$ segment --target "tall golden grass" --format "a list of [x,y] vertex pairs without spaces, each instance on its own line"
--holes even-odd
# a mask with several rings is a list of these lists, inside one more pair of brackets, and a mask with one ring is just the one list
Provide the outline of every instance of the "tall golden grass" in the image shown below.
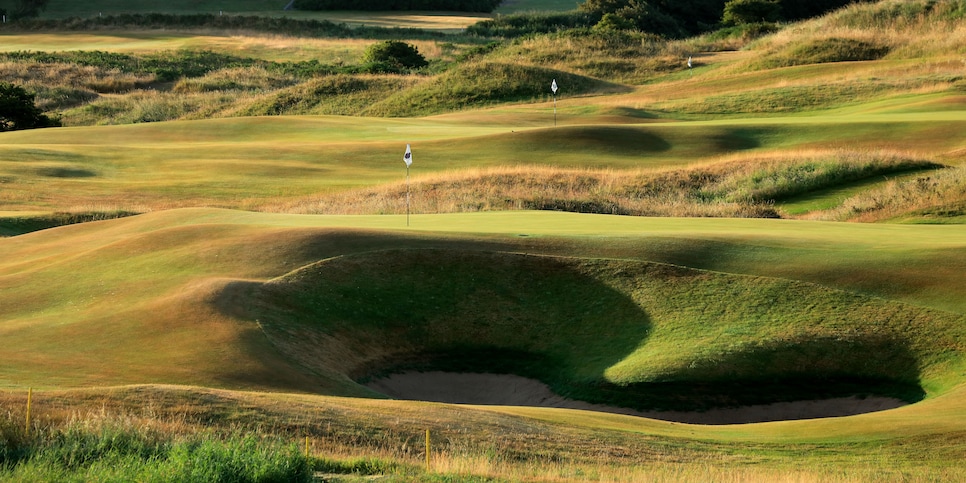
[[[891,71],[862,71],[859,76],[818,79],[786,79],[787,86],[833,84],[844,90],[831,101],[803,108],[831,107],[871,93],[877,96],[927,89],[933,91],[954,88],[964,66],[958,50],[966,43],[966,25],[960,12],[966,9],[962,0],[914,1],[889,0],[884,2],[856,4],[819,18],[789,25],[758,40],[697,38],[670,42],[650,35],[560,34],[529,37],[502,46],[485,55],[487,61],[537,66],[623,84],[643,84],[685,70],[685,59],[698,51],[746,48],[756,54],[701,74],[703,80],[797,62],[793,59],[804,49],[828,49],[831,42],[846,51],[859,44],[887,50],[886,59],[920,61],[902,65],[890,64]],[[155,83],[152,75],[136,75],[105,68],[7,61],[0,66],[1,77],[29,86],[44,109],[59,111],[66,126],[247,115],[259,113],[251,108],[269,97],[301,97],[301,104],[312,101],[315,79],[270,73],[262,69],[230,68],[198,78],[182,80],[172,85]],[[209,40],[216,51],[245,57],[273,59],[271,51],[286,59],[315,59],[334,65],[358,64],[361,51],[370,40],[348,40],[343,43],[323,40],[210,32]],[[425,56],[441,63],[434,68],[441,69],[474,45],[458,41],[414,41]],[[154,96],[149,116],[127,116],[114,111],[135,109],[132,104],[145,105],[146,87],[179,94],[168,97]],[[372,101],[355,101],[308,112],[360,115]],[[694,92],[684,104],[664,105],[664,109],[701,113],[702,99]],[[363,100],[387,96],[383,84],[370,84],[370,92],[358,91],[352,95]],[[437,113],[453,109],[450,105],[422,100],[421,112]],[[185,101],[182,97],[214,92],[224,93],[220,98],[192,99]],[[751,100],[739,99],[738,112],[750,112]],[[773,96],[788,97],[813,94],[778,90]],[[395,85],[396,92],[408,90],[417,83]],[[200,44],[179,40],[190,48],[203,48]],[[727,95],[730,89],[717,89],[715,95]],[[743,83],[736,90],[746,92],[749,87]],[[506,99],[486,99],[484,103],[500,102]],[[129,95],[141,99],[124,101]],[[434,71],[428,77],[438,79]]]
[[940,221],[953,217],[961,219],[966,217],[966,167],[961,166],[902,181],[891,181],[885,186],[852,197],[844,201],[841,207],[817,214],[810,218],[843,221],[870,222],[883,221],[906,216],[913,216],[922,220]]
[[890,50],[886,58],[897,59],[912,59],[936,56],[954,56],[966,41],[966,24],[963,20],[966,4],[961,0],[886,0],[872,3],[856,3],[818,18],[799,23],[753,43],[750,48],[768,53],[777,53],[795,45],[802,45],[824,39],[849,39],[886,47]]
[[[494,168],[464,170],[416,178],[410,185],[410,210],[414,213],[440,213],[535,209],[644,216],[698,217],[780,217],[780,210],[774,206],[774,200],[801,194],[795,190],[820,189],[853,181],[868,172],[884,172],[929,169],[935,164],[895,152],[877,152],[819,151],[780,152],[739,156],[679,169],[643,169],[631,170],[571,169],[540,166],[509,166]],[[309,198],[290,203],[259,207],[264,210],[293,213],[357,214],[396,214],[404,212],[407,186],[404,181],[375,187]]]
[[[737,482],[780,481],[785,482],[958,481],[965,472],[953,462],[947,466],[923,466],[896,460],[895,447],[844,443],[783,445],[780,449],[768,443],[690,439],[603,428],[565,427],[531,418],[513,417],[473,407],[309,396],[251,393],[169,386],[131,386],[34,393],[31,439],[37,440],[67,434],[114,434],[149,442],[175,441],[200,435],[218,439],[247,435],[291,442],[303,449],[307,440],[309,455],[318,467],[338,467],[357,476],[380,475],[412,481],[428,481],[493,478],[500,481],[597,482],[703,481]],[[5,391],[0,394],[0,442],[12,448],[27,443],[24,432],[26,393]],[[426,472],[423,439],[425,428],[431,431],[430,469]],[[809,453],[814,450],[828,454],[827,460]]]

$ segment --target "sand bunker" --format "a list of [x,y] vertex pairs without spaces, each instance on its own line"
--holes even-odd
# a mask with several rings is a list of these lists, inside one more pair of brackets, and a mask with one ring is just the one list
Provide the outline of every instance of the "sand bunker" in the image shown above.
[[851,397],[817,400],[775,403],[771,404],[709,410],[702,412],[651,411],[643,412],[567,399],[553,393],[548,386],[538,381],[514,375],[501,374],[453,373],[437,372],[404,372],[370,382],[367,387],[393,398],[461,404],[551,407],[578,409],[630,415],[679,422],[699,424],[733,424],[846,416],[896,408],[907,404],[898,399],[883,397]]

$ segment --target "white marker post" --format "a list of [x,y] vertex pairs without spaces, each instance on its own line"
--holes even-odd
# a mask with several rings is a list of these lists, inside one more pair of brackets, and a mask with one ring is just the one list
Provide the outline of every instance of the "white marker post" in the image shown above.
[[689,69],[689,75],[693,76],[693,71],[692,56],[689,56],[687,61],[687,65]]
[[404,156],[404,160],[407,169],[406,173],[407,195],[406,199],[407,219],[407,228],[410,223],[410,188],[409,173],[409,169],[412,163],[412,157],[411,148],[410,144],[407,144],[406,149]]
[[558,89],[557,83],[556,82],[554,78],[551,85],[551,89],[553,93],[554,113],[554,125],[556,128],[556,120],[557,116],[556,115],[557,111],[556,104],[556,93]]

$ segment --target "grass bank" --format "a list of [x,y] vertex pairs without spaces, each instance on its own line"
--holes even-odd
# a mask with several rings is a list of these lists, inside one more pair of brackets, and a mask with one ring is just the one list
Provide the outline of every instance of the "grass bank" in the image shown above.
[[[157,432],[173,443],[182,441],[180,433],[202,432],[212,447],[232,440],[231,434],[247,433],[263,449],[273,448],[280,456],[293,446],[303,449],[308,435],[310,466],[329,480],[360,481],[377,476],[408,481],[640,481],[655,477],[672,481],[711,479],[826,481],[844,482],[955,479],[963,477],[955,456],[962,450],[961,421],[954,416],[963,406],[948,398],[920,408],[912,406],[891,414],[882,413],[839,419],[717,427],[683,425],[623,416],[557,409],[480,407],[217,390],[170,386],[131,386],[34,392],[36,426],[53,435],[71,426],[69,414],[79,414],[89,421],[84,427],[73,426],[74,441],[100,438],[100,434],[115,435],[116,446]],[[22,432],[24,392],[0,392],[4,407],[13,408],[8,428]],[[424,444],[426,429],[431,431],[431,468],[426,472]]]

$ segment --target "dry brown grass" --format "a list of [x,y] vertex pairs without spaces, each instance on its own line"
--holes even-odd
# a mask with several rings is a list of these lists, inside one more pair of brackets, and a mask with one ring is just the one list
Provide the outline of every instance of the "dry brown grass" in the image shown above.
[[689,52],[689,44],[684,42],[670,42],[655,36],[622,39],[591,36],[561,36],[536,36],[511,44],[497,54],[501,61],[519,61],[523,59],[528,64],[600,78],[619,83],[639,84],[659,74],[682,69]]
[[0,62],[0,79],[25,87],[30,92],[35,93],[38,107],[46,111],[69,108],[93,101],[103,94],[114,94],[127,93],[146,87],[156,80],[154,75],[138,75],[122,72],[116,69],[107,69],[96,67],[62,63],[52,63],[48,64],[15,62]]
[[[199,434],[236,436],[252,434],[289,441],[303,449],[307,436],[309,454],[326,465],[369,474],[393,475],[408,481],[437,481],[441,478],[493,478],[503,481],[571,482],[722,481],[847,482],[874,481],[954,481],[964,475],[957,467],[902,466],[886,445],[786,443],[779,449],[768,443],[700,437],[701,429],[684,425],[675,435],[663,434],[676,429],[663,423],[624,422],[637,430],[562,424],[469,406],[298,395],[254,393],[158,385],[33,392],[33,434],[52,434],[69,429],[96,434],[106,429],[135,435],[144,440],[174,440]],[[23,437],[26,391],[0,391],[0,439],[13,442]],[[431,430],[431,471],[437,479],[425,473],[424,430]],[[657,433],[639,430],[649,427]],[[586,415],[572,413],[578,419]]]
[[920,59],[926,57],[955,55],[966,42],[966,25],[956,12],[964,7],[962,0],[886,0],[870,4],[858,3],[818,18],[800,23],[780,31],[752,44],[750,48],[767,53],[778,53],[794,46],[826,39],[847,39],[887,47],[889,51],[887,59]]
[[[796,151],[737,156],[681,169],[638,169],[634,170],[570,169],[541,166],[509,166],[494,168],[464,170],[417,178],[410,183],[410,208],[413,213],[443,213],[533,209],[644,216],[700,217],[780,217],[773,204],[775,199],[794,195],[793,190],[814,185],[818,188],[850,181],[838,177],[871,169],[923,169],[930,164],[896,152]],[[293,213],[357,214],[404,214],[407,186],[404,181],[376,187],[309,198],[286,204],[259,207],[264,210]]]
[[849,198],[839,208],[817,214],[811,218],[841,221],[870,222],[884,221],[907,216],[913,216],[924,220],[954,217],[966,217],[966,167],[959,166],[910,180],[889,182],[886,186]]

